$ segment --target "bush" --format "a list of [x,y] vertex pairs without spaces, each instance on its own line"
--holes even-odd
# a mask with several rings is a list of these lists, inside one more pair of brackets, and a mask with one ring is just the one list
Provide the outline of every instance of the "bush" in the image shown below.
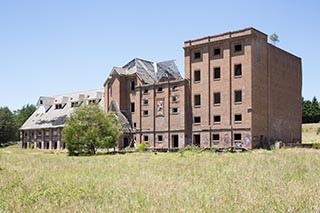
[[139,152],[143,152],[146,151],[148,146],[145,141],[142,141],[138,146],[137,144],[137,149]]
[[317,135],[319,135],[320,133],[320,127],[318,127],[317,131]]
[[69,117],[63,130],[63,141],[65,142],[70,155],[95,155],[98,148],[112,148],[116,146],[119,139],[122,133],[121,130],[121,125],[115,113],[111,112],[106,114],[96,105],[86,105],[76,109],[74,113]]

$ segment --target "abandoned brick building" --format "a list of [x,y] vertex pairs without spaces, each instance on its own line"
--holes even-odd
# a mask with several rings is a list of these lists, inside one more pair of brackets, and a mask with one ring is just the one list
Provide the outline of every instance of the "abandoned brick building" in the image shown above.
[[[143,141],[147,142],[150,148],[177,148],[192,144],[204,147],[230,147],[235,146],[248,148],[265,147],[277,140],[285,142],[301,142],[301,100],[302,76],[301,59],[267,42],[267,35],[253,28],[247,28],[242,30],[211,36],[184,42],[185,78],[182,77],[174,61],[167,61],[157,63],[135,58],[123,67],[114,67],[104,84],[104,94],[103,107],[106,112],[112,110],[116,112],[120,119],[123,126],[124,133],[119,142],[119,148],[127,147],[133,140],[138,144]],[[28,137],[24,132],[23,140]]]

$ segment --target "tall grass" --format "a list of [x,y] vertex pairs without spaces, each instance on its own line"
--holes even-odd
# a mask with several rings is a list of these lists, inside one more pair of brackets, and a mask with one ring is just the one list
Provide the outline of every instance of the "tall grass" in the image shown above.
[[302,124],[302,143],[320,143],[320,135],[318,131],[319,131],[320,127],[320,123],[314,123],[312,124]]
[[59,212],[170,212],[298,212],[320,212],[320,151],[312,149],[291,149],[272,151],[258,150],[246,153],[232,153],[219,154],[204,152],[200,154],[188,151],[184,153],[183,157],[178,153],[137,153],[122,155],[103,155],[91,157],[68,157],[65,153],[36,151],[10,147],[0,150],[0,211],[7,212],[36,212],[40,211]]

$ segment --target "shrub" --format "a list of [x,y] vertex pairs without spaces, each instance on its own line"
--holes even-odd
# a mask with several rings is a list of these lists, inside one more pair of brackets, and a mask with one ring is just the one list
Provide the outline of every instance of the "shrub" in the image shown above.
[[317,131],[317,135],[319,135],[320,133],[320,127],[318,127]]
[[70,155],[91,155],[96,154],[97,148],[112,148],[116,146],[119,139],[122,133],[120,128],[122,128],[117,116],[114,112],[110,112],[106,114],[96,105],[86,105],[78,108],[71,115],[68,119],[65,126],[63,130],[63,139],[66,144],[68,150]]
[[145,141],[142,141],[138,146],[137,144],[137,149],[139,152],[143,152],[146,151],[146,150],[148,146]]

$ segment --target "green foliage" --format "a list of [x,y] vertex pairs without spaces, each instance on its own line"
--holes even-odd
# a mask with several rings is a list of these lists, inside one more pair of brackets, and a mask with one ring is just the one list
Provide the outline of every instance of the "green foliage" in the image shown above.
[[302,97],[302,123],[316,123],[320,122],[320,103],[318,102],[316,97],[315,97],[311,100],[313,101],[308,100],[304,100]]
[[141,143],[137,145],[137,149],[140,153],[141,152],[147,151],[146,150],[148,146],[145,141],[142,141]]
[[275,33],[273,33],[273,34],[269,36],[269,38],[272,42],[274,45],[278,42],[281,42],[279,40],[279,36]]
[[65,142],[70,155],[91,155],[95,154],[98,148],[112,148],[116,146],[119,139],[122,133],[121,130],[121,125],[115,113],[111,112],[106,114],[96,105],[86,105],[78,108],[75,111],[68,119],[62,133],[63,137],[63,141]]
[[14,115],[9,109],[8,107],[1,107],[0,110],[0,144],[3,144],[9,142],[7,141],[12,141],[16,140],[16,136],[17,128],[15,124]]
[[319,135],[320,133],[320,127],[318,127],[316,134]]

